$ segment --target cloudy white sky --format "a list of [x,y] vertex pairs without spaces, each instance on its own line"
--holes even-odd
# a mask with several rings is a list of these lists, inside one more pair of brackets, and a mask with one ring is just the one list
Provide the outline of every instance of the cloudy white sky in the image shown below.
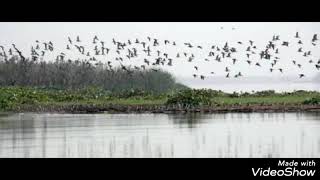
[[[57,54],[65,51],[68,36],[74,38],[79,35],[85,45],[91,44],[94,36],[97,35],[99,39],[105,41],[107,46],[112,44],[112,37],[119,41],[126,41],[130,38],[133,42],[136,38],[147,41],[147,36],[161,40],[167,39],[177,43],[176,47],[167,47],[160,49],[167,52],[174,57],[177,52],[181,52],[189,50],[182,43],[189,42],[195,45],[200,45],[204,47],[203,51],[196,50],[192,51],[196,57],[193,63],[189,63],[185,60],[175,59],[172,67],[165,66],[165,69],[171,72],[177,77],[181,79],[192,78],[192,74],[196,72],[193,66],[195,65],[199,66],[199,73],[210,77],[210,72],[214,71],[217,76],[225,76],[224,68],[228,65],[231,69],[231,73],[238,73],[240,70],[245,77],[252,77],[259,76],[268,77],[270,76],[274,78],[288,76],[296,76],[300,73],[304,73],[308,79],[315,76],[318,72],[313,64],[308,63],[309,60],[318,61],[320,58],[320,41],[317,46],[311,46],[311,39],[314,34],[320,33],[320,23],[301,23],[295,22],[287,23],[279,22],[275,23],[257,22],[238,22],[234,23],[230,22],[226,23],[214,22],[203,23],[197,22],[193,23],[165,22],[87,22],[80,23],[76,22],[65,22],[61,23],[57,22],[33,22],[21,22],[13,23],[0,23],[0,45],[9,46],[14,43],[28,55],[30,52],[30,47],[35,44],[35,40],[44,41],[53,41]],[[262,68],[250,66],[246,63],[245,49],[249,44],[248,40],[253,40],[258,49],[256,58],[252,58],[253,62],[259,62],[258,53],[262,50],[264,50],[267,43],[271,40],[273,35],[280,35],[280,45],[284,41],[289,41],[289,47],[279,46],[280,55],[280,59],[276,68],[283,68],[286,73],[275,72],[269,73],[270,63],[266,62],[261,62]],[[236,47],[238,51],[236,58],[240,60],[234,67],[231,60],[220,63],[213,61],[207,62],[202,59],[207,57],[211,45],[216,45],[223,46],[227,41],[230,46]],[[299,47],[302,47],[304,51],[311,51],[312,55],[306,58],[297,52]],[[304,44],[299,46],[293,35],[298,31]],[[292,60],[295,60],[302,65],[301,70],[292,64]],[[245,45],[240,45],[236,43],[241,40]],[[136,65],[141,65],[141,62],[137,62]],[[130,64],[135,65],[135,63],[130,62]]]

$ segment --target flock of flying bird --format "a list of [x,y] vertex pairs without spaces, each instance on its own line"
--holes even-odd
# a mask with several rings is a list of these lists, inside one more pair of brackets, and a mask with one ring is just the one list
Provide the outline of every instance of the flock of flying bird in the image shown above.
[[[95,48],[85,47],[82,43],[82,39],[78,36],[73,39],[69,37],[65,46],[65,51],[56,56],[56,61],[66,61],[71,63],[72,59],[67,59],[65,53],[69,51],[81,55],[84,59],[77,58],[76,63],[84,62],[88,65],[96,65],[103,64],[98,60],[100,57],[107,60],[106,66],[107,70],[114,72],[114,62],[118,61],[122,69],[130,75],[136,70],[144,70],[148,68],[154,71],[158,71],[160,66],[172,66],[175,61],[182,58],[187,63],[196,63],[197,58],[190,50],[202,51],[199,53],[207,55],[202,61],[215,61],[219,63],[230,61],[234,66],[240,61],[237,57],[238,49],[227,42],[222,46],[214,45],[210,47],[205,47],[187,42],[179,44],[174,41],[164,40],[148,37],[144,40],[135,39],[133,40],[127,40],[123,42],[117,41],[113,38],[111,42],[111,46],[107,47],[105,42],[101,40],[96,36],[92,39],[91,46]],[[257,67],[262,67],[262,60],[265,60],[270,66],[268,67],[270,72],[278,71],[283,74],[284,69],[276,66],[280,59],[278,55],[280,51],[279,47],[288,48],[292,43],[281,40],[279,35],[274,35],[267,45],[259,51],[254,41],[250,40],[246,42],[237,41],[237,46],[244,46],[246,59],[242,62]],[[55,48],[52,42],[41,42],[36,39],[36,44],[31,47],[31,60],[36,61],[43,60],[45,55],[54,52]],[[22,60],[26,59],[18,48],[12,43],[12,47],[7,50],[1,45],[0,55],[6,62],[12,56],[16,55],[20,56]],[[312,51],[304,51],[302,47],[303,43],[298,32],[295,35],[296,42],[300,47],[296,50],[304,57],[309,57]],[[160,46],[173,47],[181,48],[182,45],[186,50],[177,52],[173,55],[159,49]],[[204,80],[207,76],[200,73],[200,68],[194,64],[194,71],[198,73],[192,73],[192,77]],[[232,67],[225,66],[224,70],[226,79],[231,77]],[[308,63],[313,64],[316,69],[320,70],[320,61],[309,60]],[[315,33],[309,43],[316,47],[318,39]],[[135,62],[134,67],[122,65],[124,61],[128,61]],[[302,65],[296,60],[292,60],[292,64],[302,69]],[[233,75],[234,79],[243,76],[242,72],[235,72]],[[139,60],[143,61],[141,65],[137,65],[135,60]],[[302,72],[297,76],[300,78],[306,77]],[[112,58],[108,56],[114,51],[115,56]],[[216,72],[210,72],[211,76]]]

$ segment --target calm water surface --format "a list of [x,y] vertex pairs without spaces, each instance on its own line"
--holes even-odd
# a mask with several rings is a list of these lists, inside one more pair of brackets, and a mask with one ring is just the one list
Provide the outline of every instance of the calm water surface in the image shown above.
[[236,157],[297,157],[320,158],[320,113],[238,113],[216,114],[176,114],[172,115],[160,114],[97,114],[93,115],[81,114],[25,114],[0,114],[0,157],[109,157]]

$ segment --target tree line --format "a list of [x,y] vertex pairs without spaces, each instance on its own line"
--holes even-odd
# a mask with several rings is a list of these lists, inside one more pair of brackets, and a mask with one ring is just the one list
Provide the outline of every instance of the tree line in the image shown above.
[[98,87],[115,92],[119,91],[132,89],[145,91],[148,92],[162,93],[177,88],[186,88],[181,84],[177,83],[172,74],[163,70],[139,69],[139,70],[132,68],[126,67],[127,71],[120,67],[116,67],[111,70],[106,64],[100,63],[93,64],[87,61],[72,61],[58,60],[50,62],[44,61],[34,61],[27,59],[20,58],[19,56],[14,56],[7,60],[0,59],[0,86],[25,86],[46,88],[69,89],[76,89],[90,87]]

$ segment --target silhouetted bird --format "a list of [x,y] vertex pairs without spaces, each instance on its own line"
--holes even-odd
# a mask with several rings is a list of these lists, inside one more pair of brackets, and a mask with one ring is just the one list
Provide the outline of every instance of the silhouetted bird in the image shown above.
[[170,66],[172,66],[172,59],[169,58],[168,61],[169,61],[167,65]]
[[283,73],[283,69],[281,68],[279,68],[279,70],[282,74]]
[[233,60],[233,64],[235,64],[237,60],[235,59],[231,59]]
[[312,42],[314,42],[318,40],[317,38],[317,34],[314,34],[312,40]]
[[144,62],[148,65],[151,63],[146,59],[144,59]]
[[93,40],[93,44],[96,44],[96,39],[94,38]]
[[68,40],[71,45],[72,43],[72,41],[70,37],[68,37]]

